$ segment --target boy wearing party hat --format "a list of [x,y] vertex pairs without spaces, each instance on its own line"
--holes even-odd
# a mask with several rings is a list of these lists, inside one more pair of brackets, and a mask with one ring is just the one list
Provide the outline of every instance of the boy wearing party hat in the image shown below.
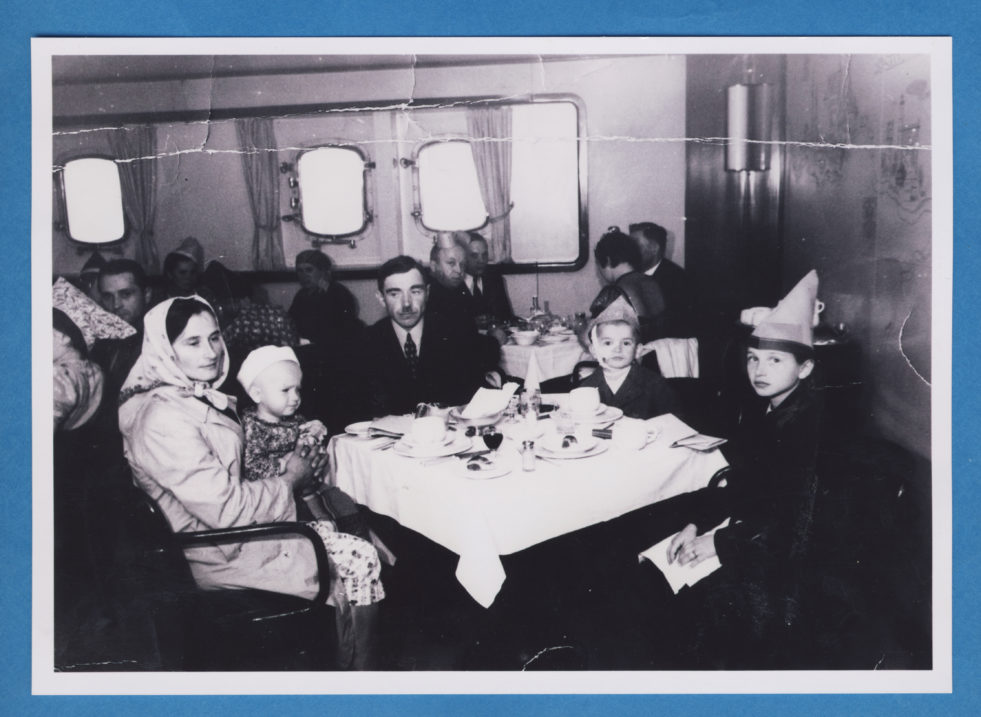
[[678,402],[672,390],[663,377],[635,363],[640,332],[638,317],[632,306],[623,296],[619,296],[591,321],[587,333],[590,351],[601,369],[581,380],[581,387],[594,387],[598,389],[601,403],[621,409],[627,417],[645,419],[666,413],[678,413]]
[[[689,524],[668,540],[667,560],[677,572],[700,566],[689,574],[699,585],[677,594],[675,614],[650,608],[663,602],[664,581],[653,562],[630,563],[628,575],[608,578],[614,609],[605,611],[603,628],[619,638],[612,641],[624,655],[636,650],[645,660],[671,657],[673,666],[689,669],[774,669],[784,667],[790,627],[798,620],[806,584],[805,555],[813,549],[811,528],[818,487],[817,464],[821,419],[820,405],[805,380],[814,369],[812,329],[818,281],[812,271],[773,310],[761,310],[746,349],[746,373],[754,390],[765,402],[743,412],[738,426],[722,449],[731,468],[720,484],[687,494],[674,506],[678,520]],[[646,507],[616,519],[609,529],[621,545],[642,549],[663,538],[663,508]]]
[[771,312],[761,317],[749,338],[747,350],[747,374],[754,391],[760,396],[769,400],[768,410],[775,410],[812,372],[814,367],[812,326],[817,298],[818,276],[812,269]]

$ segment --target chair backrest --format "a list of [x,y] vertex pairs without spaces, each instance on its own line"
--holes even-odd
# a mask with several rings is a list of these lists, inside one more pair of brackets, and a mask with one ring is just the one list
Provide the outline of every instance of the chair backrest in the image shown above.
[[652,349],[657,358],[657,364],[660,369],[660,373],[666,378],[699,378],[699,369],[698,342],[697,338],[663,338],[646,343],[645,347]]
[[194,591],[197,587],[182,549],[177,542],[170,524],[155,501],[138,488],[134,486],[127,500],[128,506],[124,517],[123,544],[124,557],[130,589],[144,595]]

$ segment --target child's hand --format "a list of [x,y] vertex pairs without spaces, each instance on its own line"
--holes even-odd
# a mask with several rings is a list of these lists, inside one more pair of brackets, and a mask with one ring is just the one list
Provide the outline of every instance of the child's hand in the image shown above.
[[301,439],[308,436],[313,438],[318,443],[323,441],[326,437],[328,432],[326,427],[320,420],[311,420],[300,425],[299,432]]

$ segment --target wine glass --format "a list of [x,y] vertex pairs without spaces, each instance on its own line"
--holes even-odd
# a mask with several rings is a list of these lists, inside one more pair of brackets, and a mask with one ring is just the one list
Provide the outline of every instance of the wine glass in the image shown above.
[[482,438],[484,443],[491,452],[491,458],[496,457],[496,452],[503,442],[504,435],[497,428],[495,424],[484,429],[482,433]]

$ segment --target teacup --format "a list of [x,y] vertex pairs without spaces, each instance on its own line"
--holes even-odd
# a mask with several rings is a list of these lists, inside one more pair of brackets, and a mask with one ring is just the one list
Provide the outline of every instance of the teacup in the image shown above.
[[598,389],[594,387],[580,387],[572,390],[569,395],[568,408],[569,413],[580,416],[595,414],[599,408],[600,404],[600,399]]
[[637,419],[623,418],[613,426],[612,433],[612,443],[616,448],[626,450],[640,450],[648,443],[648,428],[645,422]]
[[447,430],[445,420],[443,417],[436,415],[431,415],[414,419],[411,424],[410,435],[413,441],[418,445],[435,445],[441,442],[445,439]]

